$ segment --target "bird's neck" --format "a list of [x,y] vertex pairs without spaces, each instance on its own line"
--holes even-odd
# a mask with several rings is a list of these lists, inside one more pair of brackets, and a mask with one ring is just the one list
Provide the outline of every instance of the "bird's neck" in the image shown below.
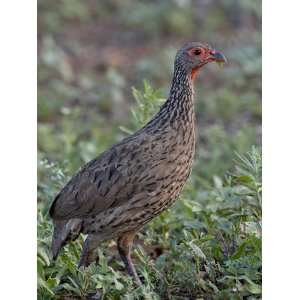
[[170,117],[175,119],[181,116],[184,117],[194,112],[194,97],[193,82],[191,74],[187,71],[179,66],[175,69],[173,77],[169,96],[165,104],[166,109],[170,112]]
[[170,125],[176,129],[183,126],[187,125],[192,126],[194,125],[194,118],[193,81],[191,74],[184,69],[179,66],[178,65],[175,69],[171,86],[169,97],[163,105],[160,110],[157,114],[148,124],[148,126],[153,127],[166,126]]

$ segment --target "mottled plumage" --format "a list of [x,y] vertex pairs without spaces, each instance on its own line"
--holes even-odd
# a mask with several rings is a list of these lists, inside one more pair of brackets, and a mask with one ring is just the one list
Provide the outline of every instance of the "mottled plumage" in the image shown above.
[[225,61],[224,56],[213,50],[209,46],[198,43],[191,43],[184,46],[176,55],[173,79],[169,97],[154,118],[138,131],[112,147],[84,166],[66,185],[56,197],[50,209],[50,215],[53,220],[55,227],[52,244],[53,256],[57,256],[60,249],[67,241],[75,239],[80,232],[88,234],[79,265],[86,266],[95,259],[95,250],[101,241],[114,238],[118,238],[118,249],[128,271],[135,278],[136,282],[140,282],[130,258],[130,251],[135,233],[144,225],[172,204],[178,197],[190,173],[195,150],[195,121],[193,93],[193,83],[194,73],[209,61]]

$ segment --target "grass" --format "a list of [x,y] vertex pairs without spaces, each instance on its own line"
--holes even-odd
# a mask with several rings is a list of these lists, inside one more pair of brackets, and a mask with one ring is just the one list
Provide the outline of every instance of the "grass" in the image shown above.
[[[64,131],[67,135],[65,147],[54,146],[64,150],[63,156],[71,158],[67,161],[53,162],[41,151],[39,161],[38,212],[38,299],[116,299],[260,299],[261,295],[261,160],[260,151],[254,146],[245,154],[232,154],[232,168],[222,176],[205,177],[199,169],[199,161],[180,198],[175,205],[148,224],[138,235],[133,257],[139,274],[143,277],[144,283],[142,287],[136,288],[132,280],[124,271],[123,265],[117,254],[115,242],[111,241],[103,243],[99,250],[99,264],[93,264],[85,270],[79,270],[76,265],[79,259],[84,236],[66,246],[55,263],[51,261],[50,249],[52,226],[47,211],[50,204],[55,195],[66,182],[79,162],[73,148],[74,142],[79,153],[79,160],[88,160],[93,153],[95,145],[75,143],[85,130],[84,126],[75,134],[71,131]],[[159,91],[154,90],[148,83],[144,81],[144,91],[133,89],[133,94],[137,102],[127,127],[117,128],[114,134],[119,137],[138,128],[150,118],[163,100]],[[108,139],[101,144],[108,144],[112,141]],[[73,123],[73,117],[70,116],[69,122]],[[56,136],[57,141],[62,137]]]

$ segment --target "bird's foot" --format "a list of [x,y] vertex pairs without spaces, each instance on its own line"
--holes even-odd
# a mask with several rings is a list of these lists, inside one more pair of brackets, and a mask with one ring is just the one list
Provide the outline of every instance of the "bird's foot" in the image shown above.
[[82,252],[80,260],[78,264],[78,268],[82,267],[80,266],[87,267],[91,264],[91,263],[95,261],[97,262],[99,259],[97,250],[98,242],[99,242],[97,238],[95,236],[89,235],[86,239],[84,243]]
[[139,287],[142,286],[143,283],[142,282],[138,275],[136,273],[136,276],[132,275],[134,279],[135,284]]
[[97,255],[96,251],[91,252],[93,253],[87,253],[83,252],[81,256],[80,260],[78,264],[78,268],[83,267],[88,267],[92,262],[96,262],[96,264],[99,260],[98,253]]

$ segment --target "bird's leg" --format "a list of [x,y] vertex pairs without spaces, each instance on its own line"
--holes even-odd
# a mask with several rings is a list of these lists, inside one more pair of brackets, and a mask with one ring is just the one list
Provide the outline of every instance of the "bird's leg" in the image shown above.
[[86,239],[83,246],[83,249],[80,260],[78,264],[78,268],[82,267],[80,266],[86,267],[90,265],[91,263],[97,259],[97,253],[96,249],[99,245],[99,244],[102,240],[100,236],[98,235],[91,235],[90,233]]
[[118,249],[120,256],[124,263],[127,271],[134,279],[137,285],[139,286],[142,284],[138,276],[134,266],[131,259],[131,250],[133,243],[135,232],[127,232],[119,237],[117,244],[118,244]]

